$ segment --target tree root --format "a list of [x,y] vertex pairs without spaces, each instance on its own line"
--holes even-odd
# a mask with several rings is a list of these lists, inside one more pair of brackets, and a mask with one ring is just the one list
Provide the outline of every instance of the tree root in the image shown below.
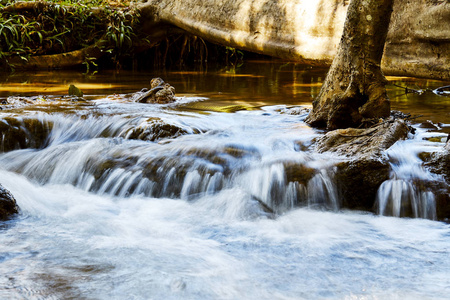
[[57,54],[50,55],[34,56],[28,58],[28,60],[23,60],[18,57],[15,57],[8,59],[8,63],[15,69],[51,69],[66,68],[78,65],[80,65],[85,62],[87,58],[93,58],[98,59],[106,53],[101,50],[101,43],[97,43],[97,44],[81,49],[69,52]]

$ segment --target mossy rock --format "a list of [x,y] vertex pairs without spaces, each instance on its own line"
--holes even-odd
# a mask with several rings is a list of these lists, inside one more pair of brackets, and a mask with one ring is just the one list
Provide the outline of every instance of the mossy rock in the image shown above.
[[68,95],[70,96],[83,97],[83,93],[81,89],[80,89],[74,85],[70,85],[68,91]]
[[424,162],[429,162],[432,156],[433,155],[429,152],[422,152],[418,154],[418,157]]

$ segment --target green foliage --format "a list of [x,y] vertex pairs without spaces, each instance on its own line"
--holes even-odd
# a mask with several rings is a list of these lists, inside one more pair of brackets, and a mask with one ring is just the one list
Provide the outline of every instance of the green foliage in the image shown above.
[[[90,57],[85,57],[84,63],[82,64],[86,66],[86,72],[84,73],[85,75],[89,74],[91,70],[91,66],[97,68],[98,66],[98,64],[96,62],[96,58]],[[96,70],[92,72],[92,75],[98,72]]]
[[128,54],[132,49],[133,41],[136,37],[133,28],[138,22],[139,15],[135,11],[123,10],[112,10],[108,12],[109,16],[109,24],[106,31],[105,38],[108,42],[109,47],[108,47],[107,51],[111,53],[113,59],[117,64],[119,58],[123,56]]
[[[17,12],[8,12],[1,9],[14,1],[0,0],[0,65],[2,61],[8,65],[10,58],[17,57],[26,61],[31,56],[63,53],[76,50],[96,44],[104,51],[111,53],[112,58],[117,61],[119,57],[129,54],[134,36],[133,26],[138,22],[138,16],[135,12],[128,9],[119,9],[106,6],[108,2],[104,0],[86,0],[78,1],[74,0],[52,1],[42,9],[33,9]],[[93,10],[92,7],[103,6],[101,10]],[[92,61],[87,60],[87,68]]]
[[244,56],[244,53],[241,51],[231,47],[226,46],[225,48],[226,52],[226,64],[229,65],[237,67],[239,67],[242,65],[242,61]]

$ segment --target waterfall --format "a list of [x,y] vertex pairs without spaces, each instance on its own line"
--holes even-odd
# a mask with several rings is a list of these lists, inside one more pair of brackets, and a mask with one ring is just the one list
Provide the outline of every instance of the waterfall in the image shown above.
[[[71,185],[87,192],[123,198],[138,196],[179,199],[187,201],[195,201],[208,195],[215,195],[225,190],[238,189],[267,209],[277,214],[283,214],[297,207],[304,207],[337,211],[341,208],[342,203],[332,170],[333,160],[317,153],[308,153],[308,146],[317,133],[305,126],[293,132],[290,127],[299,122],[297,117],[275,106],[252,112],[240,112],[232,114],[214,113],[203,115],[186,112],[182,114],[152,105],[148,111],[142,111],[142,106],[130,105],[125,112],[122,105],[108,105],[106,110],[100,109],[103,99],[97,106],[96,113],[54,114],[39,113],[23,117],[10,117],[2,119],[2,154],[0,161],[4,169],[19,173],[40,184]],[[396,143],[386,154],[391,163],[392,177],[379,187],[376,200],[378,213],[382,215],[436,219],[435,197],[425,182],[435,179],[423,166],[418,154],[433,146],[421,140],[427,132],[419,130],[416,138]],[[271,123],[261,123],[261,118],[271,118]]]
[[378,212],[382,215],[389,215],[397,217],[405,217],[426,218],[434,220],[436,219],[436,207],[434,194],[430,191],[424,191],[417,187],[411,182],[400,179],[393,179],[384,182],[380,187],[377,194]]
[[425,129],[417,128],[417,132],[413,138],[403,141],[399,141],[390,148],[386,153],[389,158],[392,170],[390,179],[382,183],[378,190],[376,202],[379,215],[386,215],[398,217],[405,217],[424,218],[436,220],[436,205],[435,196],[429,187],[429,183],[441,179],[437,176],[432,174],[423,166],[423,162],[419,157],[421,153],[431,152],[436,151],[439,144],[428,142],[423,138],[429,134]]

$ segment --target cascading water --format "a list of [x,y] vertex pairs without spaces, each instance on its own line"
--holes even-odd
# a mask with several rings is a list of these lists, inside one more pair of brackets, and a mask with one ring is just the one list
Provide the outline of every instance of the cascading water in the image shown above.
[[[0,155],[0,182],[14,194],[21,209],[19,217],[3,224],[0,232],[0,299],[81,299],[302,299],[419,298],[431,296],[444,300],[450,287],[448,245],[450,229],[446,224],[427,220],[387,218],[356,212],[340,212],[339,190],[334,181],[332,168],[337,157],[310,151],[312,140],[321,134],[304,125],[302,116],[291,114],[285,106],[266,106],[258,110],[229,113],[183,111],[183,105],[204,99],[184,98],[171,105],[151,105],[131,103],[119,95],[114,99],[106,98],[93,101],[91,105],[75,111],[32,114],[22,117],[38,120],[44,129],[41,143],[20,144]],[[393,179],[383,183],[378,194],[382,214],[402,215],[396,200],[408,196],[416,216],[434,218],[431,197],[427,191],[417,190],[412,183],[419,171],[405,172],[417,162],[395,153],[404,144],[400,143],[389,154],[392,159]],[[422,178],[430,175],[422,170]]]
[[[205,117],[185,113],[185,116],[174,116],[174,112],[152,110],[149,115],[134,116],[128,112],[124,114],[106,114],[93,117],[49,115],[40,117],[43,124],[52,123],[53,127],[46,140],[47,146],[41,149],[24,149],[4,154],[0,159],[4,169],[20,173],[42,184],[69,184],[87,191],[122,197],[141,195],[156,197],[174,197],[188,200],[227,189],[240,188],[278,213],[285,212],[302,203],[311,206],[326,206],[335,210],[339,208],[334,186],[324,171],[320,171],[306,186],[287,180],[283,163],[289,161],[298,165],[307,165],[315,160],[307,152],[295,150],[296,136],[288,129],[299,117],[277,113],[275,107],[267,107],[267,111],[240,113],[231,116],[213,113]],[[266,118],[276,118],[279,127],[267,126],[256,126],[262,114]],[[131,132],[146,132],[143,140],[130,139]],[[305,127],[304,132],[311,138],[318,135]],[[154,142],[160,136],[166,136],[165,140]],[[233,126],[221,128],[222,122]],[[279,154],[284,154],[287,160],[280,159]]]
[[[416,128],[416,132],[413,138],[403,141],[399,141],[392,147],[388,150],[387,154],[390,158],[392,171],[391,179],[382,183],[378,191],[377,197],[378,211],[381,215],[390,215],[398,217],[408,217],[436,219],[436,206],[434,194],[426,187],[426,183],[432,181],[439,180],[438,176],[431,173],[422,166],[423,162],[420,158],[420,153],[435,152],[442,148],[443,143],[434,143],[426,141],[425,137],[430,135],[427,129]],[[436,134],[439,136],[444,136],[444,134]]]

